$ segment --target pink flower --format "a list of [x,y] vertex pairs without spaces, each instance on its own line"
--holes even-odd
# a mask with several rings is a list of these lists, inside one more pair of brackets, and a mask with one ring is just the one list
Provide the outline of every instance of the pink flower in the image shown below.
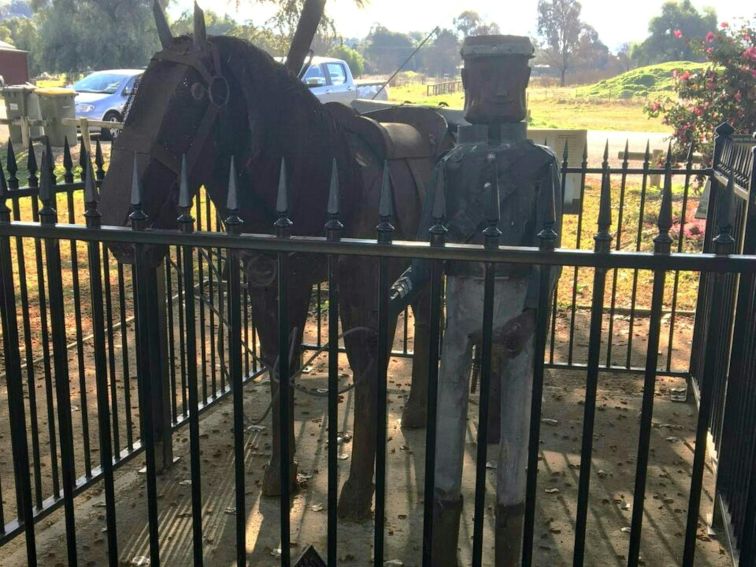
[[682,31],[678,29],[677,29],[673,31],[673,35],[678,39],[682,38]]
[[730,26],[729,25],[727,22],[722,22],[721,21],[720,26],[722,29],[726,29]]
[[740,91],[737,91],[734,96],[735,100],[739,103],[742,99],[742,95]]
[[714,33],[710,31],[710,32],[707,33],[706,38],[705,38],[708,43],[711,43],[714,39],[715,38]]
[[752,46],[744,50],[742,54],[742,58],[746,60],[756,61],[756,46]]
[[685,72],[680,75],[679,76],[679,80],[684,81],[688,81],[691,75],[691,73],[690,72],[686,70]]
[[697,116],[701,116],[703,113],[703,109],[699,106],[698,106],[693,109],[693,113]]

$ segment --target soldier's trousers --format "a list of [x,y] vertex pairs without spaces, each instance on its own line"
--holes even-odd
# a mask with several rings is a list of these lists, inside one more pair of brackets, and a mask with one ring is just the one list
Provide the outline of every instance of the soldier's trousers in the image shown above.
[[[467,419],[472,347],[470,335],[482,327],[483,311],[484,279],[461,276],[449,276],[447,280],[447,320],[443,343],[439,380],[437,422],[437,450],[435,472],[435,498],[444,501],[456,501],[460,497],[462,472],[465,449],[465,440],[469,427]],[[533,338],[516,358],[493,357],[491,380],[501,380],[501,413],[500,438],[497,472],[497,505],[510,506],[524,503],[533,369]],[[495,283],[493,327],[500,327],[523,310],[527,288],[527,279],[497,278]]]

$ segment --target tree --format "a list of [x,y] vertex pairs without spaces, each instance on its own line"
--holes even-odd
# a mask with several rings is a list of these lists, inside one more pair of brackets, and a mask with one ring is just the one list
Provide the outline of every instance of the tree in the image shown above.
[[39,74],[44,70],[40,64],[40,54],[38,48],[40,38],[36,23],[33,19],[24,17],[17,17],[0,22],[0,40],[9,43],[17,48],[28,52],[28,60],[29,70],[32,76]]
[[397,32],[393,32],[381,25],[375,25],[366,38],[366,46],[364,50],[367,72],[386,73],[392,72],[402,64],[414,49],[414,44],[408,35]]
[[468,36],[480,35],[499,34],[500,32],[499,26],[495,22],[485,23],[479,13],[473,10],[465,10],[458,16],[454,18],[453,23],[458,36],[462,39]]
[[330,50],[329,55],[336,58],[342,59],[346,61],[354,76],[357,77],[363,74],[365,69],[365,59],[361,53],[354,49],[344,44],[340,44]]
[[443,29],[436,36],[435,40],[422,53],[421,66],[423,71],[428,74],[438,76],[448,74],[456,74],[457,67],[460,63],[460,45],[456,34],[451,30],[447,29]]
[[617,58],[622,68],[622,71],[625,72],[630,71],[632,67],[632,54],[633,46],[629,43],[622,44],[617,52]]
[[702,72],[674,71],[676,96],[649,102],[645,109],[650,117],[662,116],[663,122],[673,127],[673,136],[677,155],[684,155],[690,143],[705,156],[712,156],[712,135],[714,128],[723,122],[729,122],[739,134],[751,135],[756,129],[756,29],[751,25],[743,24],[739,29],[730,28],[727,24],[707,32],[703,40],[693,44],[693,48],[709,62],[708,66]]
[[39,29],[41,60],[45,62],[46,70],[60,72],[79,72],[91,69],[114,67],[144,67],[152,55],[159,47],[150,0],[52,0],[39,5]]
[[704,9],[703,13],[699,13],[689,0],[683,0],[682,2],[670,1],[664,4],[660,15],[651,19],[649,25],[649,37],[641,43],[633,53],[638,65],[646,65],[669,61],[703,61],[705,56],[696,49],[696,44],[705,38],[707,32],[716,28],[717,20],[715,12],[711,9]]
[[538,7],[538,32],[545,42],[545,47],[544,51],[549,63],[558,69],[560,73],[560,85],[565,86],[565,77],[567,70],[570,66],[572,57],[579,44],[581,31],[583,30],[583,25],[580,19],[581,5],[577,0],[539,0]]

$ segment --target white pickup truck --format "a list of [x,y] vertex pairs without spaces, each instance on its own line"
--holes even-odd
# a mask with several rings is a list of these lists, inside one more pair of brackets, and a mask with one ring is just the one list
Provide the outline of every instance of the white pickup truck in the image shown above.
[[310,88],[312,93],[323,103],[332,102],[338,102],[348,106],[356,99],[372,99],[375,95],[375,100],[388,100],[388,87],[378,92],[383,83],[376,83],[356,82],[347,63],[340,59],[321,57],[313,57],[309,63],[309,67],[301,78]]

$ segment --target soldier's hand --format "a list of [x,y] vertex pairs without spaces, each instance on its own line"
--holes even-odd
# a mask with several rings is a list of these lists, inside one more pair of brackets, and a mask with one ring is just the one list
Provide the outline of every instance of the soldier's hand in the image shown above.
[[520,354],[533,334],[535,327],[535,311],[531,309],[527,309],[517,316],[509,320],[495,335],[496,342],[503,345],[507,354],[510,358],[514,358]]
[[[535,328],[535,310],[528,309],[506,322],[503,326],[493,329],[493,337],[492,342],[503,345],[506,353],[509,358],[513,358],[520,354],[523,349],[532,335]],[[470,338],[473,344],[482,344],[482,330],[479,329],[470,334]]]

